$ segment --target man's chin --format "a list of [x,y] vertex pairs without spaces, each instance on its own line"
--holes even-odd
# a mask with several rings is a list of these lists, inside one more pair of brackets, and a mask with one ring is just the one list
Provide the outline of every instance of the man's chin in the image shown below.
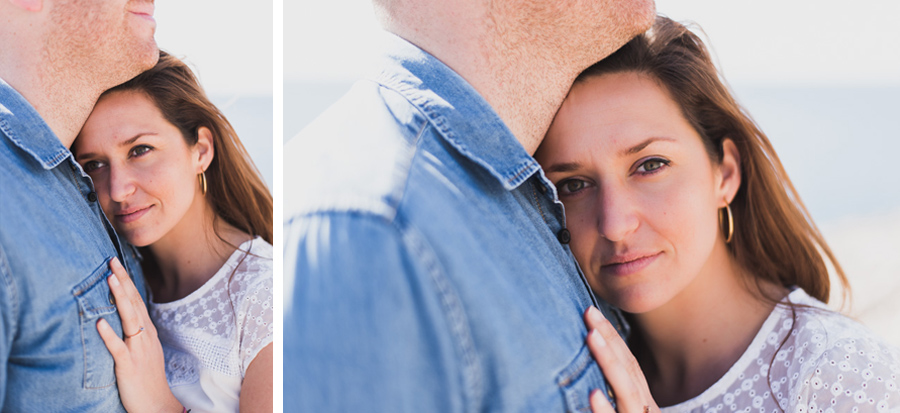
[[153,39],[151,50],[147,55],[146,67],[142,69],[142,72],[148,70],[156,65],[159,59],[159,49],[155,41]]
[[123,71],[123,76],[116,85],[121,84],[154,67],[157,63],[159,59],[159,49],[154,39],[139,50],[136,50],[130,55],[131,59],[124,63],[124,67],[128,67],[129,71]]

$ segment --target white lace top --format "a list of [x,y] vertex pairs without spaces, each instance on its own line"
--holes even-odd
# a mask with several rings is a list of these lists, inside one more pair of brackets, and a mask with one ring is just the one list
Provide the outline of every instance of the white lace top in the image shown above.
[[900,353],[857,322],[826,308],[825,304],[811,297],[801,289],[795,289],[785,300],[815,308],[796,308],[796,322],[789,307],[780,305],[773,310],[746,351],[721,379],[699,396],[674,406],[662,408],[662,412],[797,412],[810,413],[879,412],[900,412]]
[[158,330],[166,363],[166,376],[172,392],[181,403],[193,413],[208,412],[238,412],[239,398],[242,380],[247,369],[260,350],[273,341],[273,247],[260,238],[256,238],[241,245],[212,278],[201,287],[183,299],[167,303],[150,303],[150,315]]

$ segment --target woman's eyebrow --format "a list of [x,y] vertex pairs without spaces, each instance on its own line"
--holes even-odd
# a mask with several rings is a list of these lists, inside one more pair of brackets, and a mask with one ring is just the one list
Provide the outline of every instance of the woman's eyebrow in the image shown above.
[[569,172],[580,169],[581,167],[580,163],[570,162],[568,163],[558,163],[550,165],[548,168],[545,168],[545,173],[565,172]]
[[[641,151],[652,143],[658,141],[665,141],[674,142],[675,139],[667,137],[651,137],[631,147],[624,150],[620,153],[620,156],[624,156],[634,154]],[[568,172],[574,171],[579,169],[582,167],[580,163],[574,162],[565,162],[559,163],[552,164],[546,168],[544,168],[545,173]]]
[[639,152],[645,148],[652,143],[658,141],[667,141],[674,142],[675,139],[667,137],[650,137],[642,142],[627,149],[621,152],[620,156],[632,155]]
[[140,132],[131,138],[120,143],[119,146],[128,146],[132,144],[138,139],[143,136],[153,135],[157,135],[156,133],[150,132]]
[[[143,136],[152,135],[157,135],[156,133],[150,132],[141,132],[129,139],[118,144],[121,148],[123,146],[127,146],[132,144],[138,139]],[[86,153],[75,153],[75,160],[80,162],[81,159],[96,157],[98,155],[92,152]]]

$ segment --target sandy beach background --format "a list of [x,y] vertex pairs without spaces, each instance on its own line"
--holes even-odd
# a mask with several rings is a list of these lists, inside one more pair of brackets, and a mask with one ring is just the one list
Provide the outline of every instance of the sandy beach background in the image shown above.
[[[900,233],[900,207],[893,211],[865,216],[849,217],[824,225],[820,228],[848,276],[851,286],[851,300],[849,309],[846,305],[843,312],[855,318],[900,349],[900,253],[898,237]],[[843,291],[836,287],[832,292],[832,308],[839,309]],[[833,286],[839,285],[836,281],[832,281]]]

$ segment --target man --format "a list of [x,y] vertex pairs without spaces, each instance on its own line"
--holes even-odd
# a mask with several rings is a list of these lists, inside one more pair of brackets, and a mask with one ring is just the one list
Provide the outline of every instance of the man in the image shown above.
[[285,212],[284,407],[300,411],[572,411],[589,408],[589,391],[605,388],[602,375],[584,345],[586,331],[580,315],[595,301],[570,253],[562,208],[555,190],[532,157],[574,79],[581,71],[650,26],[654,15],[653,1],[459,0],[376,0],[375,8],[385,28],[396,35],[377,75],[356,84],[351,91],[286,146],[285,163]]
[[0,0],[0,165],[4,165],[0,180],[0,410],[13,412],[30,411],[123,411],[116,386],[113,361],[96,329],[97,320],[104,318],[122,335],[121,324],[108,287],[109,261],[116,256],[123,262],[139,286],[144,285],[132,248],[119,240],[102,212],[90,180],[68,150],[101,92],[153,66],[158,58],[152,0],[102,0],[85,2],[74,0]]

